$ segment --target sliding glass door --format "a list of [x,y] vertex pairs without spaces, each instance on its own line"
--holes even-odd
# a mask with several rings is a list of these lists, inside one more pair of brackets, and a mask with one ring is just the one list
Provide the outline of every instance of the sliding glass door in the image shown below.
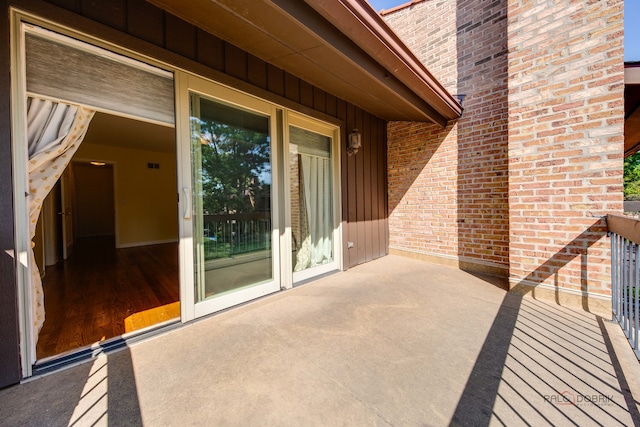
[[274,207],[278,205],[273,185],[274,167],[274,138],[275,110],[271,105],[239,93],[221,88],[194,78],[198,84],[188,92],[190,149],[190,189],[183,195],[191,200],[190,210],[185,217],[192,239],[192,250],[194,316],[196,317],[256,298],[279,289],[277,218]]
[[337,133],[337,128],[293,113],[289,117],[288,137],[289,157],[289,184],[293,278],[294,283],[339,268],[336,253],[340,251],[336,244],[340,240],[338,232],[339,204],[335,196],[340,193],[336,172],[338,167],[335,156]]
[[181,207],[181,276],[182,320],[186,321],[248,301],[330,271],[340,270],[341,248],[340,229],[339,128],[288,110],[229,88],[189,75],[177,74],[178,117],[177,125],[181,142],[179,179]]
[[[152,65],[106,50],[78,40],[89,36],[70,37],[22,22],[14,28],[16,82],[13,93],[17,113],[13,119],[16,176],[24,177],[14,181],[15,194],[27,194],[29,152],[24,146],[30,126],[25,127],[34,96],[87,109],[82,125],[91,116],[113,115],[123,120],[142,122],[155,127],[134,127],[139,135],[124,139],[112,147],[111,142],[92,142],[112,148],[85,148],[86,154],[111,153],[122,144],[135,147],[143,158],[131,163],[136,179],[126,179],[125,187],[148,176],[150,187],[131,198],[119,197],[115,203],[129,206],[122,222],[134,237],[125,241],[130,246],[153,246],[160,243],[174,243],[176,191],[179,210],[179,302],[171,293],[171,319],[178,303],[182,323],[263,296],[315,276],[341,268],[339,126],[325,123],[231,88],[162,64]],[[35,262],[26,260],[17,271],[23,317],[21,324],[24,375],[29,376],[36,357],[36,344],[44,314],[44,305],[35,303],[43,295]],[[17,251],[27,257],[31,250],[32,235],[29,231],[29,202],[23,198],[16,202]],[[163,164],[164,175],[159,175],[160,164],[155,159],[172,151],[175,143],[177,159],[175,170],[172,157]],[[112,84],[125,74],[128,85]],[[110,123],[104,129],[113,129],[114,120],[102,117]],[[100,71],[101,83],[94,78],[96,70]],[[35,202],[32,206],[36,213],[42,208]],[[150,221],[158,214],[163,219]],[[121,127],[133,128],[121,121]],[[76,72],[69,73],[69,63]]]

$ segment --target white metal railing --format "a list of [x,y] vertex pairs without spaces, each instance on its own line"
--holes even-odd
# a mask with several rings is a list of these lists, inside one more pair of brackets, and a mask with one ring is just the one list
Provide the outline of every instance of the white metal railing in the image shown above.
[[236,255],[269,250],[271,245],[271,221],[268,213],[247,213],[243,214],[217,215],[204,215],[204,238],[205,260],[224,258]]
[[612,310],[614,319],[619,323],[637,356],[640,360],[639,340],[640,322],[640,249],[638,231],[640,227],[640,221],[634,219],[617,216],[609,215],[607,219],[611,241],[611,268],[612,290]]

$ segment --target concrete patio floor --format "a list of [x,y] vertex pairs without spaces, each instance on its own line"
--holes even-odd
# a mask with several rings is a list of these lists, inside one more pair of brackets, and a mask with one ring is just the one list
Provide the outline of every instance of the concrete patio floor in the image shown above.
[[80,426],[89,425],[202,426],[465,425],[481,426],[488,425],[640,425],[636,392],[640,378],[639,364],[617,325],[593,315],[505,292],[498,280],[477,277],[455,269],[389,255],[381,259],[254,302],[149,339],[112,354],[0,391],[0,426]]

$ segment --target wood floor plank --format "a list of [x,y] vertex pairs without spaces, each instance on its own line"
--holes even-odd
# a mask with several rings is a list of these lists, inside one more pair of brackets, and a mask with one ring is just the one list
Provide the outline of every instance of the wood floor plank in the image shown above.
[[[115,250],[113,238],[83,239],[77,242],[72,256],[67,260],[47,269],[43,283],[45,298],[46,320],[40,333],[37,348],[37,358],[41,359],[93,344],[98,341],[115,337],[125,333],[125,319],[133,315],[174,303],[179,302],[178,249],[177,243],[130,248]],[[142,316],[147,321],[166,321],[166,313],[161,316]],[[176,315],[176,310],[169,310],[170,315]]]

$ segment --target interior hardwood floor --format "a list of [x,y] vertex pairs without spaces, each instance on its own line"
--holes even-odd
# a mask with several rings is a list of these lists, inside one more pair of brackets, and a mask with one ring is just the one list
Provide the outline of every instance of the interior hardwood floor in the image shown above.
[[[116,250],[113,237],[78,240],[69,259],[47,269],[43,281],[46,317],[37,345],[37,358],[41,359],[125,334],[125,320],[138,313],[171,304],[174,309],[179,298],[178,253],[177,243],[121,249]],[[159,311],[175,316],[176,309]]]

